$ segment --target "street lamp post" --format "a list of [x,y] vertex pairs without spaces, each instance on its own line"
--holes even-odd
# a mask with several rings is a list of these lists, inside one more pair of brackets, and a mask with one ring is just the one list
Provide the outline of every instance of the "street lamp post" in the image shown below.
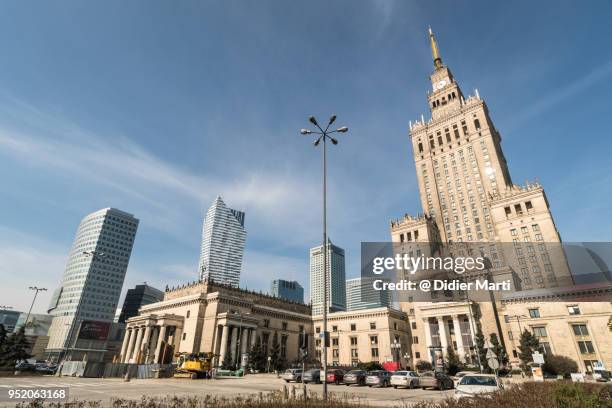
[[29,289],[35,291],[35,294],[32,302],[25,320],[24,325],[24,331],[27,326],[28,321],[34,304],[37,296],[38,292],[43,291],[47,291],[47,289],[45,288],[39,288],[35,286],[30,286]]
[[323,370],[323,399],[327,399],[328,395],[327,390],[327,342],[329,337],[327,330],[327,316],[328,284],[327,280],[328,276],[327,257],[327,212],[326,203],[327,199],[326,182],[327,165],[326,164],[327,159],[326,148],[326,141],[329,139],[336,146],[339,141],[330,135],[334,133],[346,133],[349,129],[345,126],[330,131],[329,129],[336,119],[336,115],[332,115],[329,120],[325,130],[320,126],[314,116],[309,116],[309,122],[316,127],[319,131],[314,131],[306,129],[301,129],[300,134],[305,135],[314,134],[318,136],[313,145],[317,146],[323,141],[323,173],[322,177],[323,183],[323,244],[322,248],[323,252],[323,328],[322,360]]
[[393,343],[391,344],[391,348],[393,351],[393,355],[394,361],[400,363],[401,343],[396,340],[398,339],[394,339]]

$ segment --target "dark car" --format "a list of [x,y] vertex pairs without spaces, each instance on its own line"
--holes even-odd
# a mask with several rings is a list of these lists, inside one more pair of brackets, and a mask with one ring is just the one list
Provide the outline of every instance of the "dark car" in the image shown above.
[[303,374],[302,378],[302,382],[306,384],[310,383],[314,383],[318,384],[321,383],[320,375],[321,371],[318,369],[310,369],[312,370],[305,371]]
[[15,371],[35,371],[35,365],[27,362],[28,361],[20,361],[22,362],[18,362],[15,366]]
[[358,385],[365,385],[366,378],[367,374],[367,372],[363,370],[352,370],[347,373],[344,376],[343,380],[344,384],[348,386],[353,384]]
[[422,389],[429,388],[433,388],[438,390],[442,390],[451,389],[454,387],[454,382],[452,378],[446,374],[441,372],[425,372],[420,374],[419,381],[419,385]]
[[338,369],[331,369],[327,371],[326,383],[332,383],[339,384],[343,382],[344,374],[345,374],[344,370]]
[[374,386],[378,386],[384,388],[390,386],[391,376],[391,372],[384,370],[376,370],[368,372],[366,379],[366,384],[370,387]]

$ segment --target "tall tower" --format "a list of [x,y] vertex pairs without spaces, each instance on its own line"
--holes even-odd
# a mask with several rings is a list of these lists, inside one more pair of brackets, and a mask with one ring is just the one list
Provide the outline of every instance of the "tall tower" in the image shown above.
[[[573,283],[564,253],[559,244],[561,240],[550,211],[544,190],[539,183],[527,183],[523,186],[513,185],[501,145],[501,135],[494,125],[485,102],[476,90],[472,96],[465,96],[449,67],[444,64],[433,32],[429,28],[429,40],[432,52],[433,68],[430,78],[432,88],[427,97],[431,117],[427,122],[423,116],[409,125],[423,214],[415,216],[407,215],[391,222],[391,237],[395,247],[412,257],[454,249],[474,251],[485,255],[491,262],[487,270],[494,280],[512,278],[515,291],[552,287]],[[499,302],[493,300],[477,302],[451,298],[433,302],[400,302],[400,308],[408,314],[411,321],[413,359],[437,362],[449,347],[453,347],[461,360],[471,364],[478,363],[474,337],[479,329],[487,336],[493,332],[503,341],[507,329],[499,315]]]
[[221,197],[217,197],[207,212],[203,225],[201,251],[199,264],[200,280],[211,279],[215,282],[238,287],[239,283],[246,236],[246,232],[244,228],[245,212],[232,209],[226,206]]
[[[343,249],[333,244],[328,239],[327,250],[327,259],[329,275],[327,280],[328,290],[328,296],[327,303],[329,312],[344,311],[346,308],[345,259],[345,254]],[[321,245],[310,249],[310,295],[313,316],[319,315],[323,314],[323,309],[324,289],[323,246]]]
[[[482,246],[496,268],[511,266],[521,279],[522,289],[559,285],[559,280],[571,280],[564,258],[557,266],[546,256],[542,257],[546,248],[536,248],[539,252],[535,258],[528,256],[530,243],[559,243],[561,239],[554,223],[544,191],[539,183],[528,183],[523,186],[513,185],[501,145],[501,135],[494,125],[486,104],[477,91],[471,96],[465,96],[448,66],[443,63],[436,39],[430,27],[429,33],[434,69],[430,77],[432,89],[427,96],[431,117],[427,122],[423,117],[415,122],[410,122],[410,133],[421,201],[424,215],[415,217],[407,216],[391,223],[392,241],[490,243]],[[516,252],[510,244],[505,250],[495,243],[511,243],[515,246],[525,246],[524,250]]]
[[[49,340],[46,352],[53,356],[64,352],[67,348],[76,349],[72,359],[78,358],[79,352],[78,332],[84,321],[100,322],[97,327],[103,331],[106,324],[110,324],[113,320],[123,285],[139,221],[131,214],[112,208],[106,208],[87,215],[81,222],[77,231],[60,287],[54,293],[48,311],[53,317],[49,333]],[[88,343],[85,347],[90,350],[98,346],[102,350],[103,344]]]

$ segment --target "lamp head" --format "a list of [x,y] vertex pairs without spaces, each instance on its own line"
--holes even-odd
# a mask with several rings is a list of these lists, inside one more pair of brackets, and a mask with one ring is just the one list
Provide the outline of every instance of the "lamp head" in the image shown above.
[[334,145],[337,145],[338,143],[337,139],[336,139],[332,137],[330,137],[331,140]]
[[339,128],[338,127],[337,132],[344,133],[348,132],[348,127],[344,126]]
[[311,130],[305,129],[301,129],[300,132],[303,135],[307,135],[313,132],[309,131]]
[[313,125],[318,126],[318,124],[315,117],[313,116],[311,116],[310,115],[309,120]]
[[337,115],[336,116],[335,114],[331,116],[329,120],[329,123],[328,124],[330,125],[334,123],[336,119]]

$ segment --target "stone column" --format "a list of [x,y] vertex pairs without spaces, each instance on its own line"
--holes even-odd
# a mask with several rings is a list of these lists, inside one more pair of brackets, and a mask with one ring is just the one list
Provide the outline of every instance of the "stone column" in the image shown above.
[[175,352],[177,352],[180,350],[180,346],[182,339],[182,333],[183,331],[181,327],[175,326],[173,343],[175,348]]
[[458,315],[453,315],[452,317],[456,343],[457,343],[458,355],[461,362],[465,362],[465,352],[464,348],[460,322],[459,317]]
[[123,362],[124,359],[127,351],[127,349],[131,335],[132,331],[131,328],[126,328],[126,332],[125,333],[123,342],[120,355],[120,362]]
[[145,364],[149,363],[146,361],[148,357],[149,343],[151,332],[151,325],[146,325],[143,340],[140,350],[141,354],[139,362],[143,362]]
[[243,327],[242,329],[241,344],[241,354],[246,352],[248,351],[248,347],[249,331],[251,329]]
[[443,316],[439,316],[438,318],[437,316],[437,320],[439,331],[439,336],[441,344],[442,350],[442,354],[445,355],[447,350],[448,344],[448,342],[446,326]]
[[162,355],[161,349],[162,345],[165,341],[166,327],[167,326],[164,325],[160,326],[156,348],[154,360],[155,363],[162,363],[161,358],[161,353]]
[[236,363],[236,352],[238,333],[238,327],[233,325],[232,329],[230,346],[231,358],[232,363]]
[[123,362],[125,363],[129,363],[132,355],[134,345],[136,338],[136,331],[139,329],[136,327],[132,327],[131,330],[130,341],[129,339],[128,347],[125,354]]
[[225,324],[222,328],[221,345],[219,360],[217,363],[218,366],[222,366],[221,365],[225,359],[225,357],[227,350],[228,336],[229,326]]
[[138,364],[139,353],[141,348],[143,333],[144,332],[143,327],[139,327],[133,352],[132,358],[134,361],[134,363]]
[[221,342],[221,334],[222,326],[218,324],[217,324],[215,328],[215,331],[214,338],[212,351],[214,355],[219,355]]

